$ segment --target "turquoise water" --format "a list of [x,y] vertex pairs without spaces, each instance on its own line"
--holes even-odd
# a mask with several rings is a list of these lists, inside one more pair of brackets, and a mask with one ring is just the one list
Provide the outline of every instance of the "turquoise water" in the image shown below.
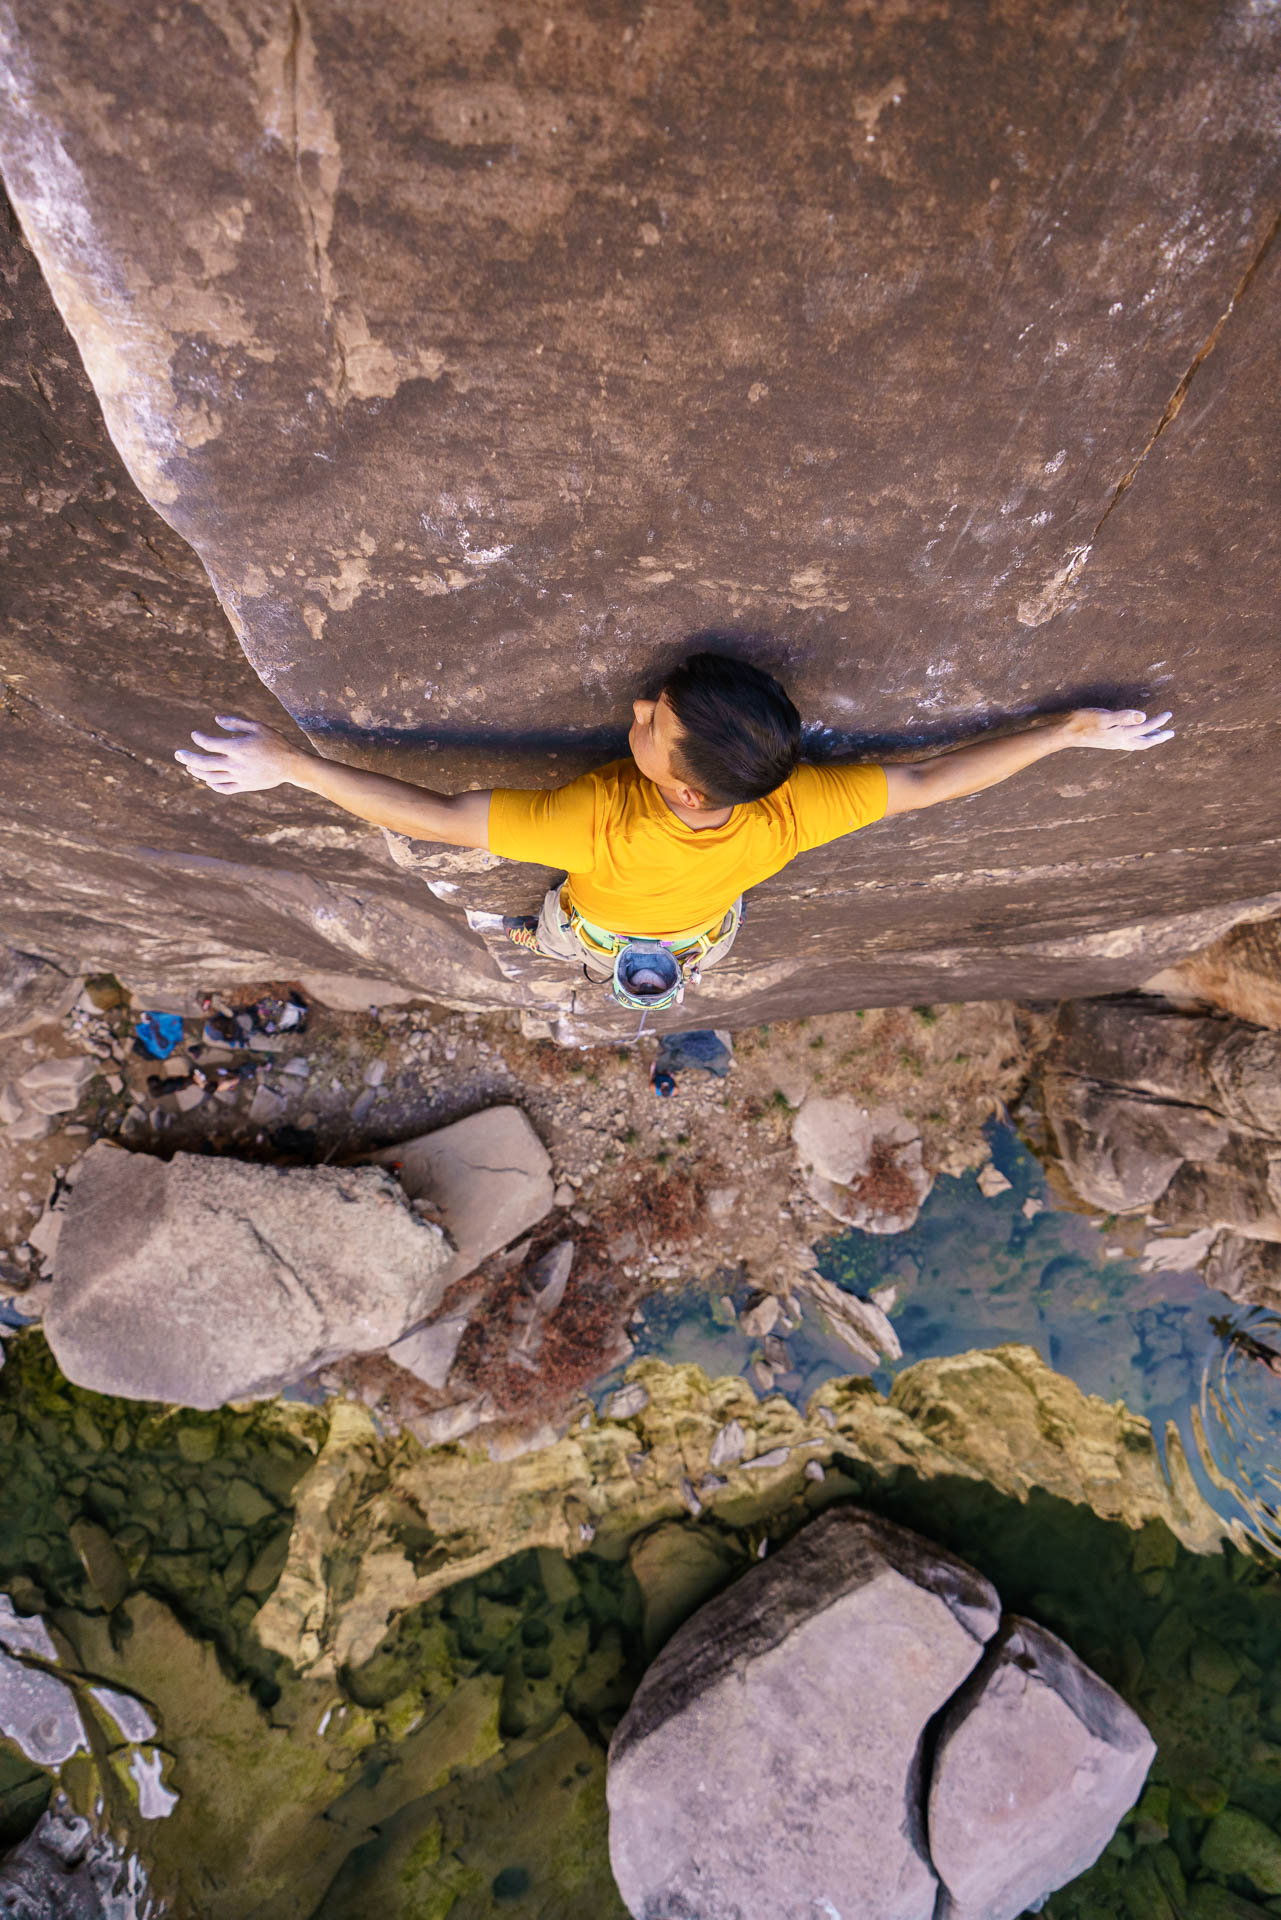
[[[1281,1317],[1246,1308],[1205,1287],[1195,1271],[1146,1270],[1140,1250],[1124,1252],[1117,1223],[1066,1209],[1055,1199],[1039,1161],[1008,1125],[988,1130],[994,1164],[1011,1183],[1009,1191],[986,1199],[974,1174],[939,1178],[914,1227],[899,1236],[875,1236],[853,1228],[818,1244],[819,1270],[826,1278],[862,1296],[890,1284],[899,1291],[890,1315],[903,1349],[903,1359],[875,1370],[858,1362],[806,1303],[800,1328],[785,1335],[788,1363],[775,1385],[801,1406],[821,1381],[835,1374],[862,1370],[887,1390],[895,1372],[921,1359],[1014,1342],[1026,1343],[1087,1391],[1148,1417],[1160,1441],[1173,1421],[1207,1500],[1274,1552],[1281,1552],[1281,1471]],[[746,1372],[761,1346],[748,1339],[716,1295],[691,1289],[646,1301],[642,1348],[671,1360],[696,1362],[712,1373]],[[1265,1362],[1272,1347],[1278,1352],[1277,1374]],[[747,1292],[740,1286],[731,1296],[740,1308]]]

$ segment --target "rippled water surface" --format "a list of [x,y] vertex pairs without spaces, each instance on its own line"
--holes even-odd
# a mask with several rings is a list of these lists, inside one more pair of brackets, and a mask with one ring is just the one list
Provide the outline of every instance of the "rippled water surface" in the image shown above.
[[[863,1296],[890,1283],[899,1291],[892,1315],[904,1358],[874,1375],[885,1389],[895,1372],[917,1360],[1012,1342],[1026,1343],[1085,1390],[1147,1416],[1160,1439],[1173,1421],[1207,1498],[1226,1517],[1240,1522],[1275,1553],[1281,1548],[1281,1317],[1236,1303],[1205,1287],[1196,1272],[1158,1267],[1108,1219],[1067,1210],[1056,1201],[1040,1164],[1009,1126],[993,1126],[990,1136],[994,1163],[1011,1183],[1009,1191],[986,1199],[974,1174],[939,1178],[913,1229],[898,1236],[874,1236],[852,1229],[819,1244],[820,1272]],[[759,1350],[715,1299],[690,1291],[647,1301],[644,1349],[674,1360],[696,1361],[713,1374],[746,1370]],[[827,1376],[863,1370],[844,1345],[825,1331],[811,1306],[800,1328],[786,1338],[792,1368],[776,1384],[800,1405]]]

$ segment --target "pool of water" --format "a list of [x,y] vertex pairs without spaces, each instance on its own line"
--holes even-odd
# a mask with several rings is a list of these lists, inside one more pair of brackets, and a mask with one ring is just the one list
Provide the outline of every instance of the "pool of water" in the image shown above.
[[[872,1374],[886,1391],[895,1372],[921,1359],[1012,1342],[1026,1343],[1085,1390],[1148,1417],[1160,1442],[1168,1421],[1175,1424],[1207,1499],[1276,1554],[1281,1546],[1281,1316],[1243,1307],[1204,1285],[1195,1271],[1154,1267],[1111,1220],[1065,1209],[1057,1202],[1040,1163],[1009,1126],[993,1125],[989,1133],[993,1162],[1011,1186],[996,1197],[984,1197],[974,1174],[939,1178],[914,1227],[899,1236],[874,1236],[853,1228],[818,1244],[819,1270],[826,1278],[862,1296],[891,1284],[898,1290],[891,1316],[903,1350],[903,1359]],[[717,1296],[691,1289],[647,1300],[640,1350],[704,1366],[710,1373],[747,1372],[760,1350]],[[837,1373],[874,1372],[825,1329],[812,1306],[786,1339],[789,1366],[775,1385],[801,1405],[823,1380]]]

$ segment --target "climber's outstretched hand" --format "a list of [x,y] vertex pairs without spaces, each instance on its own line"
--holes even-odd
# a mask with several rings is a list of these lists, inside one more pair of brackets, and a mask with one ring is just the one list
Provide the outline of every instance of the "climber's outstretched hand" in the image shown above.
[[294,780],[301,762],[314,757],[289,742],[284,736],[266,724],[230,715],[217,715],[215,720],[223,732],[217,735],[193,730],[191,737],[200,751],[178,749],[174,757],[193,777],[222,793],[241,793],[267,790]]
[[190,774],[219,793],[249,793],[291,783],[324,799],[361,819],[407,837],[481,849],[488,848],[489,790],[469,790],[453,795],[440,794],[396,778],[325,758],[295,745],[269,725],[229,715],[217,715],[220,735],[193,731],[191,737],[199,751],[181,748],[174,755]]
[[1130,752],[1144,750],[1158,745],[1174,737],[1174,729],[1166,724],[1173,718],[1170,710],[1151,717],[1141,710],[1079,709],[1069,715],[1062,724],[1066,745]]
[[1089,747],[1131,752],[1157,746],[1173,737],[1170,711],[1153,716],[1137,710],[1079,709],[1052,721],[999,737],[979,740],[919,762],[896,763],[886,767],[887,814],[892,815],[967,796],[1002,782],[1047,756],[1069,747]]

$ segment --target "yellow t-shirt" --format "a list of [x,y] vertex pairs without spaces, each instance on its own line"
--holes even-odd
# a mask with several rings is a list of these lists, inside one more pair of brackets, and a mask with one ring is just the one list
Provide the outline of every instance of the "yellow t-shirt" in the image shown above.
[[489,818],[489,849],[503,857],[567,869],[569,898],[588,921],[616,933],[657,936],[694,931],[720,920],[738,895],[784,867],[801,852],[861,828],[885,816],[888,784],[882,766],[799,766],[782,786],[764,799],[737,806],[722,827],[695,830],[680,820],[629,758],[595,770],[556,790],[494,789]]

